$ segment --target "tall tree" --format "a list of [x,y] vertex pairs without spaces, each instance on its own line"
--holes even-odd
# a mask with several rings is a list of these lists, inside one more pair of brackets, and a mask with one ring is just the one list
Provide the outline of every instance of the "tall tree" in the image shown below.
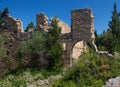
[[112,31],[112,33],[115,39],[116,38],[120,38],[120,20],[119,16],[120,18],[120,14],[117,10],[117,6],[115,2],[114,4],[114,8],[112,12],[111,22],[110,20],[109,25],[109,26]]
[[30,22],[27,26],[25,31],[32,31],[35,27],[33,22]]
[[0,29],[4,28],[3,27],[3,23],[4,25],[6,17],[9,13],[9,10],[7,6],[6,9],[5,7],[3,11],[0,11]]
[[51,24],[51,26],[48,33],[48,44],[47,42],[48,46],[48,50],[49,64],[48,69],[50,70],[54,70],[59,71],[60,67],[61,66],[62,66],[61,60],[62,58],[63,53],[63,49],[62,45],[59,40],[61,31],[61,27],[58,26],[58,22],[57,18],[53,18]]
[[2,27],[2,12],[0,10],[0,30]]
[[8,7],[4,8],[4,9],[2,13],[2,17],[4,20],[9,13],[9,8]]
[[115,41],[114,45],[115,43],[114,50],[115,51],[120,51],[120,14],[117,10],[117,6],[115,2],[114,4],[114,7],[112,13],[111,21],[109,22],[109,26],[112,32],[114,40],[115,40],[114,43]]

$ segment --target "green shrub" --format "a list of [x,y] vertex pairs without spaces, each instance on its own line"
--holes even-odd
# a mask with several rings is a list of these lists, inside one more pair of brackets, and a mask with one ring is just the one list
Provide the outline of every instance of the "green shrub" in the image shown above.
[[[78,86],[79,87],[102,87],[109,78],[111,78],[116,77],[120,75],[120,59],[113,59],[105,58],[101,58],[98,56],[94,54],[89,54],[89,53],[87,54],[83,54],[80,58],[78,62],[78,63],[75,64],[67,70],[63,78],[53,84],[52,87],[66,87],[65,84],[66,84],[70,81],[74,82],[71,84],[74,85],[74,84]],[[67,87],[69,87],[68,85]]]
[[55,82],[57,83],[52,84],[52,86],[50,87],[79,87],[75,84],[76,83],[71,80],[64,82],[61,83],[60,81]]
[[[44,75],[46,74],[43,74],[43,72],[39,70],[35,69],[28,69],[24,68],[21,68],[14,70],[7,74],[5,78],[1,79],[0,80],[0,86],[3,87],[26,87],[27,83],[33,83],[39,79],[41,79],[41,80],[46,78],[49,77]],[[50,72],[49,74],[51,75]],[[46,72],[47,74],[47,71]]]
[[10,35],[7,33],[4,33],[0,34],[0,43],[1,43]]
[[[19,61],[21,61],[23,57],[24,59],[26,57],[29,61],[28,65],[29,63],[30,65],[28,66],[35,67],[41,69],[41,67],[46,67],[47,65],[47,61],[46,63],[47,60],[45,56],[45,53],[47,53],[46,42],[47,38],[46,37],[46,33],[44,32],[34,32],[34,34],[33,32],[30,40],[29,38],[29,40],[22,43],[20,47],[17,51],[16,56],[18,60]],[[23,63],[19,62],[19,64],[20,65]],[[44,65],[39,65],[39,64],[43,64]]]
[[4,57],[6,55],[7,49],[4,47],[0,47],[0,58]]
[[22,44],[20,48],[21,50],[20,51],[24,54],[33,56],[37,55],[41,56],[40,55],[44,53],[46,48],[45,49],[46,43],[46,38],[44,33],[42,32],[35,32],[34,34],[33,32],[31,39],[30,39]]

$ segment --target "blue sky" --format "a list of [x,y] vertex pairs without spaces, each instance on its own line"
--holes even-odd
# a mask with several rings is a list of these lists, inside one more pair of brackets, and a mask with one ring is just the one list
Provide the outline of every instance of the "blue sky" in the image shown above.
[[0,10],[2,10],[6,7],[8,7],[11,15],[14,17],[18,18],[18,19],[22,20],[24,27],[25,28],[29,22],[30,24],[31,20],[32,22],[36,23],[36,14],[39,13],[44,12],[48,17],[49,18],[55,16],[56,16],[63,21],[69,25],[71,25],[71,10],[73,9],[84,8],[88,8],[92,9],[94,17],[94,25],[95,31],[96,29],[99,34],[101,33],[108,28],[108,21],[112,20],[111,19],[111,13],[113,9],[113,3],[116,2],[117,4],[118,11],[120,11],[120,0],[0,0]]

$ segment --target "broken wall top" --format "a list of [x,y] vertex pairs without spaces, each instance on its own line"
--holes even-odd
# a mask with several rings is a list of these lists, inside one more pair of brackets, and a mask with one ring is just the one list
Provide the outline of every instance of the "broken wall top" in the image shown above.
[[4,28],[9,29],[9,30],[15,32],[13,31],[18,32],[23,32],[23,26],[22,21],[18,19],[13,17],[9,14],[7,14],[6,17],[3,27],[4,25]]

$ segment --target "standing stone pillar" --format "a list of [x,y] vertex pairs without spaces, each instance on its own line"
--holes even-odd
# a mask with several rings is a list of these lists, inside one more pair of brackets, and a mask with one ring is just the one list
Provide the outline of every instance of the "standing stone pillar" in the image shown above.
[[80,39],[85,41],[91,44],[91,45],[96,52],[98,51],[96,46],[94,42],[95,37],[94,32],[94,20],[93,22],[94,16],[93,18],[92,11],[90,9],[84,8],[86,9],[80,9],[72,10],[71,15],[72,15],[71,22],[71,30],[72,38],[74,39],[78,39],[79,40]]
[[37,26],[36,24],[36,30],[48,31],[48,17],[43,13],[39,13],[41,14],[36,14],[36,22]]

